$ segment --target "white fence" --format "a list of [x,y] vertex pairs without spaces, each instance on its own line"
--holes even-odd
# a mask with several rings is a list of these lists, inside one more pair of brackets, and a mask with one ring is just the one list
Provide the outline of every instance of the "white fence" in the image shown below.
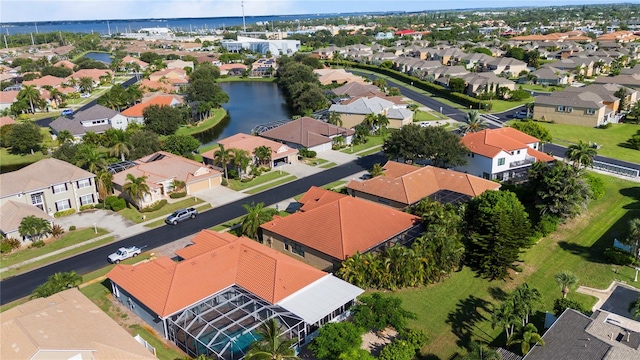
[[137,333],[134,337],[134,339],[135,339],[147,349],[155,356],[156,356],[156,351],[154,347],[152,346],[144,339],[138,334]]

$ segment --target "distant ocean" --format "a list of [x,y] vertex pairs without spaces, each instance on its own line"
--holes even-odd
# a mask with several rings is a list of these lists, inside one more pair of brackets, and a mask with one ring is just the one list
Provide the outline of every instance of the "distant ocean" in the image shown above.
[[[0,23],[1,33],[5,35],[10,34],[54,32],[97,33],[101,34],[129,32],[136,32],[142,28],[161,27],[169,28],[175,31],[204,31],[214,29],[221,29],[225,27],[242,25],[242,17],[215,17],[211,18],[195,18],[159,19],[112,20],[64,21],[50,21],[26,23]],[[289,22],[298,20],[327,18],[351,16],[361,16],[367,14],[342,13],[344,14],[313,14],[270,16],[249,16],[245,18],[247,24],[281,22],[285,21]],[[296,30],[293,26],[288,30]]]

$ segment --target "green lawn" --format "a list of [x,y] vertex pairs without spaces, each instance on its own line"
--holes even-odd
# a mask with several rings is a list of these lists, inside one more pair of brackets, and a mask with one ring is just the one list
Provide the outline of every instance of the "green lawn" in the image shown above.
[[92,227],[86,229],[71,231],[72,232],[67,231],[58,239],[48,243],[44,246],[39,248],[28,248],[2,256],[1,266],[2,268],[16,264],[54,251],[98,237],[106,234],[109,232],[99,227],[97,235]]
[[217,109],[213,109],[210,117],[200,122],[195,126],[182,126],[176,131],[175,135],[191,135],[199,133],[209,129],[213,127],[219,123],[226,115],[226,111],[222,107]]
[[485,113],[500,113],[511,109],[517,107],[521,106],[534,101],[533,97],[528,98],[527,100],[518,101],[492,100],[492,109]]
[[312,166],[316,166],[324,164],[328,162],[328,160],[316,157],[317,158],[306,158],[302,160],[305,164]]
[[601,155],[631,162],[640,163],[640,151],[629,148],[625,146],[626,141],[640,130],[640,126],[632,124],[613,124],[611,128],[607,129],[603,129],[571,125],[558,124],[554,124],[539,122],[551,132],[553,138],[552,142],[565,146],[577,143],[581,140],[584,142],[595,142],[602,147],[598,150],[598,154]]
[[372,135],[367,137],[367,142],[363,144],[356,145],[346,148],[340,151],[346,153],[357,153],[364,150],[375,147],[381,146],[384,142],[384,137],[377,135]]
[[[266,190],[271,188],[276,187],[285,183],[290,182],[296,179],[296,176],[292,175],[291,176],[287,176],[271,183],[251,189],[251,190],[246,191],[247,194],[255,194]],[[283,175],[285,174],[287,173],[283,173]]]
[[517,86],[521,86],[524,90],[540,92],[551,92],[559,90],[562,90],[562,87],[550,86],[546,86],[534,84],[523,84]]
[[117,213],[132,221],[136,223],[140,223],[143,222],[143,216],[145,216],[145,221],[160,217],[171,213],[177,210],[184,208],[190,207],[204,202],[203,200],[192,196],[188,196],[187,198],[181,201],[173,203],[169,203],[160,209],[156,211],[152,212],[141,213],[133,207],[128,207],[122,210]]
[[13,171],[21,168],[42,159],[50,157],[50,155],[43,155],[41,151],[35,152],[32,156],[31,154],[25,155],[18,155],[9,153],[8,148],[0,147],[0,172],[5,173],[3,172]]
[[447,118],[443,115],[437,112],[433,111],[427,112],[419,110],[417,110],[414,114],[413,120],[414,122],[431,121],[435,121],[443,119]]
[[159,335],[155,333],[151,333],[150,331],[139,325],[130,325],[130,331],[133,335],[138,334],[152,346],[156,349],[156,357],[161,360],[169,360],[182,359],[187,358],[183,352],[176,348],[172,345],[167,345],[161,340]]
[[[416,313],[419,317],[409,324],[428,333],[431,342],[422,350],[424,355],[432,354],[433,358],[448,359],[456,352],[464,352],[462,346],[472,340],[480,339],[497,346],[504,345],[504,334],[498,329],[491,329],[489,310],[503,289],[508,291],[524,281],[542,293],[541,311],[551,311],[553,300],[561,296],[560,290],[553,278],[556,273],[568,269],[580,278],[579,284],[604,289],[615,279],[632,282],[634,273],[633,269],[626,267],[615,273],[602,257],[603,249],[611,245],[615,236],[623,233],[629,219],[640,216],[640,186],[636,183],[601,175],[596,175],[605,181],[607,192],[605,198],[592,203],[587,214],[570,221],[550,236],[542,240],[523,255],[523,273],[513,275],[513,280],[489,282],[476,277],[474,273],[466,268],[439,284],[417,289],[407,289],[395,292],[403,301],[406,308]],[[590,307],[595,304],[595,299],[572,291],[568,296]]]
[[279,178],[288,176],[288,173],[277,170],[271,170],[271,171],[264,173],[256,178],[248,182],[242,182],[238,180],[230,179],[229,182],[229,188],[236,191],[241,191],[264,183],[270,181],[275,180]]
[[337,164],[333,162],[330,162],[319,166],[320,168],[327,169],[332,167],[337,166]]
[[329,190],[340,187],[348,182],[344,180],[338,180],[333,182],[332,182],[321,187],[328,190]]

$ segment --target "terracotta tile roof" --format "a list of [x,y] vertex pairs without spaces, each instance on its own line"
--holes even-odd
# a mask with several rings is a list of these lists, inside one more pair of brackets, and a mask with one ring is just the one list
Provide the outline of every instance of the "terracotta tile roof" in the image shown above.
[[178,68],[171,68],[173,69],[165,68],[167,69],[160,70],[150,74],[149,79],[153,80],[162,78],[163,77],[170,77],[167,75],[174,74],[178,77],[179,77],[183,78],[187,76],[185,70]]
[[[299,261],[247,238],[242,237],[229,242],[211,230],[204,230],[194,237],[194,245],[184,250],[194,247],[194,254],[186,260],[177,263],[166,257],[135,266],[118,265],[106,276],[162,317],[168,316],[194,303],[235,284],[251,292],[269,303],[274,304],[326,275],[327,274]],[[195,255],[197,247],[212,248]]]
[[[247,151],[251,155],[256,148],[262,146],[266,146],[271,149],[271,156],[272,160],[283,158],[283,157],[297,154],[298,150],[291,148],[284,144],[280,143],[264,138],[258,136],[254,136],[242,133],[239,133],[224,139],[218,140],[219,144],[224,145],[225,149],[239,149]],[[214,154],[217,149],[213,149],[202,154],[203,158],[214,159]]]
[[536,158],[537,161],[542,161],[546,162],[555,161],[555,158],[543,152],[536,150],[537,149],[528,148],[527,151],[528,155],[532,156],[532,157]]
[[305,147],[313,147],[321,144],[333,142],[330,137],[340,135],[349,136],[355,134],[354,130],[340,127],[318,120],[308,117],[304,117],[289,122],[276,128],[267,131],[260,134],[260,136],[289,143],[301,145]]
[[28,85],[32,85],[37,87],[50,86],[56,87],[60,85],[66,81],[64,78],[61,78],[49,75],[47,75],[40,78],[29,81],[25,81],[24,80],[23,85],[27,86]]
[[71,355],[83,353],[93,360],[123,360],[156,359],[156,357],[139,343],[131,335],[86,297],[76,287],[45,298],[35,299],[8,310],[2,313],[1,322],[2,339],[0,349],[0,358],[15,360],[77,358]]
[[20,91],[0,91],[0,103],[5,103],[9,104],[15,102]]
[[102,76],[109,74],[113,76],[113,72],[111,70],[105,69],[83,69],[76,71],[74,74],[70,75],[67,79],[73,78],[80,79],[84,77],[88,77],[92,78],[95,82],[98,82]]
[[157,96],[145,102],[139,103],[121,112],[122,115],[129,117],[142,117],[144,110],[148,107],[153,105],[164,106],[171,106],[176,100],[174,96],[168,95],[162,96]]
[[8,201],[0,206],[0,230],[6,234],[7,233],[18,230],[18,229],[23,218],[33,215],[39,218],[47,220],[53,220],[55,219],[36,206],[13,201]]
[[33,190],[42,189],[56,184],[90,178],[94,178],[95,175],[78,167],[61,160],[53,158],[47,158],[36,162],[16,171],[0,174],[0,197],[26,192]]
[[234,69],[241,69],[246,70],[247,68],[247,66],[243,64],[237,63],[232,63],[230,64],[224,64],[219,67],[220,70],[226,70],[226,71]]
[[8,116],[3,116],[5,117],[0,117],[0,127],[5,126],[3,125],[15,124],[15,120]]
[[161,90],[167,93],[170,93],[174,91],[172,85],[164,83],[157,81],[153,81],[146,79],[145,79],[141,81],[141,87],[144,88],[155,91],[157,90]]
[[54,64],[55,67],[63,67],[74,70],[75,64],[67,60],[61,60]]
[[353,255],[357,252],[363,253],[403,232],[408,230],[419,222],[420,218],[379,204],[318,188],[312,187],[309,192],[300,201],[304,203],[302,211],[282,218],[275,219],[262,225],[261,228],[280,235],[291,240],[341,260]]
[[483,130],[479,132],[471,133],[466,134],[462,139],[463,144],[472,152],[486,157],[493,158],[502,151],[507,152],[520,149],[525,149],[527,144],[538,143],[538,139],[510,127],[503,127],[505,128]]
[[[171,179],[177,179],[186,183],[187,185],[204,179],[221,176],[221,172],[215,170],[195,161],[173,154],[163,151],[159,151],[135,161],[138,165],[117,173],[113,177],[113,183],[122,186],[127,182],[126,178],[127,174],[131,174],[136,177],[147,176],[147,184],[152,188],[156,188],[162,186],[158,183]],[[153,161],[148,161],[155,157],[160,157]]]
[[149,64],[148,63],[141,60],[128,55],[123,58],[122,57],[122,62],[125,63],[137,63],[142,69],[146,68]]
[[474,197],[479,195],[486,191],[499,189],[501,185],[498,183],[460,172],[430,166],[418,167],[391,161],[388,161],[384,166],[385,174],[365,181],[352,180],[347,184],[347,188],[402,203],[408,206],[419,201],[424,198],[442,190],[446,190]]

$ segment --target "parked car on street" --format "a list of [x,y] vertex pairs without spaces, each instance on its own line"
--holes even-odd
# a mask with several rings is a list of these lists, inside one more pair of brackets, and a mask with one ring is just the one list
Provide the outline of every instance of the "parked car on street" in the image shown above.
[[108,258],[109,263],[117,264],[121,261],[129,258],[138,256],[141,252],[142,248],[135,246],[129,247],[123,247],[119,248],[116,252],[109,255]]
[[513,115],[513,118],[520,119],[526,119],[531,117],[529,113],[526,111],[519,111]]
[[61,113],[62,116],[68,116],[73,114],[73,110],[71,109],[63,109]]
[[165,220],[166,223],[172,225],[177,225],[178,223],[188,219],[192,219],[196,217],[198,213],[196,209],[192,208],[188,208],[186,209],[181,209],[176,211],[168,216]]

